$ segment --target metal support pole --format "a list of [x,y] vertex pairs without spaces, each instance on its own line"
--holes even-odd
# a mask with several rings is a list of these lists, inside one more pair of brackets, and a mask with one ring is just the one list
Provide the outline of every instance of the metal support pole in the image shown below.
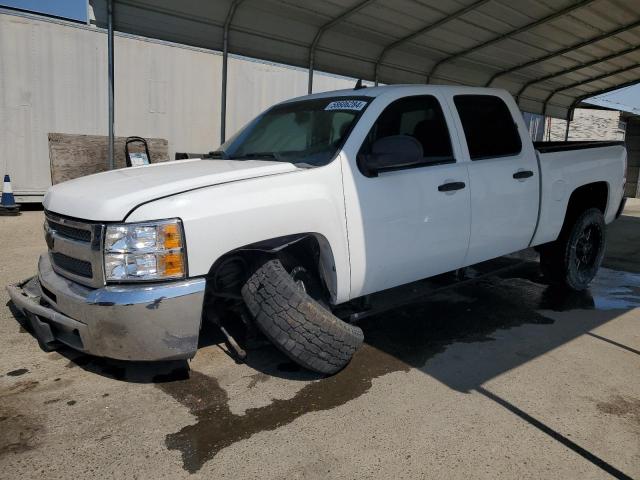
[[315,67],[315,57],[316,49],[324,33],[332,27],[348,18],[361,10],[376,0],[363,0],[350,9],[344,12],[323,25],[319,27],[310,46],[309,51],[308,83],[308,94],[312,94],[313,86],[313,79]]
[[569,136],[569,132],[571,121],[571,116],[568,116],[566,124],[565,135],[564,141],[568,141]]
[[228,40],[230,27],[235,13],[238,7],[244,0],[234,0],[229,9],[227,15],[223,29],[223,58],[222,73],[221,96],[221,111],[220,134],[220,140],[221,144],[225,142],[226,138],[226,115],[227,93],[228,59]]
[[222,76],[221,99],[221,108],[220,131],[220,144],[224,143],[226,139],[226,114],[227,92],[227,78],[228,56],[228,29],[225,28],[223,42],[223,53]]
[[313,92],[313,79],[314,73],[313,58],[312,58],[309,65],[308,72],[308,94],[312,94]]
[[114,42],[113,19],[113,0],[108,0],[107,4],[108,24],[108,103],[108,155],[109,169],[115,169],[114,146],[114,61]]

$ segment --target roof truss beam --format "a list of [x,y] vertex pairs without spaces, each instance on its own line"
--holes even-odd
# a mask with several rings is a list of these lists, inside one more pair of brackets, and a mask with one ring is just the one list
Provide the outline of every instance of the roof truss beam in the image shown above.
[[420,29],[385,46],[376,61],[374,69],[374,79],[376,86],[379,82],[379,72],[381,64],[390,51],[395,49],[402,45],[407,43],[422,35],[438,28],[482,6],[492,0],[477,0],[471,4],[456,11],[451,14],[425,26]]
[[634,86],[640,84],[640,77],[638,79],[621,84],[594,92],[589,93],[576,98],[573,102],[569,108],[568,113],[568,119],[569,121],[573,119],[573,114],[578,105],[583,101],[590,98],[606,94],[617,90]]
[[562,76],[609,61],[610,60],[615,59],[640,50],[640,45],[631,47],[624,50],[604,57],[598,58],[592,61],[582,64],[534,79],[524,84],[515,96],[517,102],[528,88],[536,84],[544,82],[548,80]]
[[485,48],[509,39],[517,35],[549,22],[596,1],[594,0],[582,0],[567,7],[528,24],[497,36],[468,49],[459,52],[442,59],[435,63],[429,72],[426,81],[428,84],[441,66]]
[[609,77],[624,73],[640,68],[640,64],[636,64],[622,68],[594,77],[581,81],[570,84],[556,89],[550,92],[544,102],[543,112],[546,116],[546,112],[548,104],[553,97],[560,92],[598,81],[603,80]]
[[558,50],[524,63],[499,71],[492,75],[485,85],[488,88],[496,79],[506,75],[531,66],[547,61],[551,59],[593,44],[633,29],[640,26],[640,20],[638,20],[609,32],[606,32],[597,36],[568,47]]
[[321,26],[318,30],[309,48],[309,62],[308,91],[311,95],[313,87],[313,79],[315,56],[317,47],[324,33],[331,28],[355,14],[377,0],[363,0],[337,17],[334,18]]

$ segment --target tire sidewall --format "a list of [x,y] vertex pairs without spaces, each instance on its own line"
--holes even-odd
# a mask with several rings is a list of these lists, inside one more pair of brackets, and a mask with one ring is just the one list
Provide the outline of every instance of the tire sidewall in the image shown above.
[[279,259],[271,259],[260,266],[252,273],[242,289],[242,296],[258,327],[272,343],[291,359],[303,367],[322,374],[334,374],[346,366],[355,352],[363,342],[362,330],[339,319],[310,296],[298,285]]

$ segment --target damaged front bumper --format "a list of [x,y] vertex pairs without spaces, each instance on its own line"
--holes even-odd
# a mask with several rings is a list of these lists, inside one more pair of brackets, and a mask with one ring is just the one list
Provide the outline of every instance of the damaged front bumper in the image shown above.
[[38,275],[22,283],[8,286],[7,290],[16,307],[27,317],[39,342],[44,346],[59,342],[86,353],[98,356],[124,360],[150,361],[184,359],[193,357],[197,349],[206,279],[200,278],[165,283],[130,285],[111,285],[96,289],[89,288],[69,280],[53,271],[48,255],[44,254],[39,258]]

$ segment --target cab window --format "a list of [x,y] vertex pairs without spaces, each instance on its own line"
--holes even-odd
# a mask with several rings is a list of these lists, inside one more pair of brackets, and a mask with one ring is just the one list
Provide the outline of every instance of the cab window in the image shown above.
[[443,112],[437,99],[432,96],[410,96],[395,101],[385,108],[376,121],[366,138],[359,153],[369,153],[374,142],[387,136],[402,135],[407,135],[415,138],[422,145],[423,151],[424,165],[451,163],[455,162],[449,132]]
[[490,95],[458,95],[454,97],[454,102],[463,127],[471,160],[478,160],[517,155],[523,150],[519,132],[507,105],[501,98]]

